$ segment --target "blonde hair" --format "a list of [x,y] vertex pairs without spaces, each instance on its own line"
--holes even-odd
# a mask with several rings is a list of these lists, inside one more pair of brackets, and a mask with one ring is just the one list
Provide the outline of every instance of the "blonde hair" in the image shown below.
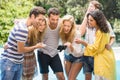
[[[27,42],[28,46],[32,46],[36,44],[37,43],[42,41],[45,30],[42,32],[38,31],[38,28],[41,24],[42,23],[38,22],[34,24],[33,25],[28,27],[28,41]],[[47,25],[46,19],[44,20],[45,22],[45,27],[46,25],[45,29],[46,29]]]
[[[62,21],[60,25],[60,32],[59,32],[61,39],[63,43],[68,42],[73,42],[73,41],[75,34],[76,28],[75,24],[76,26],[74,18],[72,15],[65,15],[62,19]],[[63,31],[64,24],[63,26],[64,22],[65,21],[70,21],[72,25],[72,27],[69,33],[70,34],[65,34]]]

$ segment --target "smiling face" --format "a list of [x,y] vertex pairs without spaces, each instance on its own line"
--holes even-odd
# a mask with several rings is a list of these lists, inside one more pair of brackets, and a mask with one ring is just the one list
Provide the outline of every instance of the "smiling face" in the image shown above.
[[97,25],[97,24],[94,18],[90,15],[88,17],[88,22],[89,26],[96,27]]
[[49,19],[49,26],[53,28],[56,28],[58,24],[59,16],[59,15],[50,14]]
[[72,22],[67,20],[66,19],[63,23],[63,30],[65,34],[67,34],[71,31],[72,27]]
[[46,21],[44,19],[43,23],[42,21],[38,27],[38,31],[40,32],[43,32],[45,30],[46,26]]
[[36,16],[32,15],[32,24],[39,22],[41,23],[45,20],[44,15],[40,14],[39,15],[35,17]]

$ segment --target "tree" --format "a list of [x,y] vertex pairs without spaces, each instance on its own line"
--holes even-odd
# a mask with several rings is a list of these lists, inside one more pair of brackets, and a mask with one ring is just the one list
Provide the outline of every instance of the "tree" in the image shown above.
[[13,24],[14,19],[19,18],[26,18],[27,17],[31,7],[33,7],[33,6],[32,2],[33,3],[31,0],[25,1],[27,0],[1,0],[0,5],[0,44],[2,44],[7,41],[7,38],[11,29],[14,24],[14,22]]

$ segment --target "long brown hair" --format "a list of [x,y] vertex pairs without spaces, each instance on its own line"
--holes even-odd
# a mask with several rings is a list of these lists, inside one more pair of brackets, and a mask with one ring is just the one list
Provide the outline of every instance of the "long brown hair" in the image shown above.
[[[42,24],[40,22],[36,22],[35,24],[29,27],[28,28],[28,41],[27,42],[28,46],[32,46],[39,42],[41,42],[43,38],[43,36],[45,32],[45,30],[42,32],[38,31],[38,27]],[[47,27],[47,24],[46,19],[44,20],[45,22],[46,27]],[[47,28],[45,28],[45,29],[46,29]]]
[[[62,21],[60,27],[60,32],[59,33],[63,43],[67,42],[71,42],[72,44],[75,34],[76,28],[74,18],[72,15],[65,15],[62,19]],[[63,29],[64,25],[63,27],[64,21],[70,21],[72,23],[72,27],[69,33],[70,34],[65,34],[63,31]],[[66,36],[67,36],[67,37],[66,38]]]
[[91,11],[91,12],[87,14],[87,18],[90,14],[96,22],[101,32],[108,33],[109,31],[108,24],[107,26],[107,21],[105,16],[101,10],[95,9],[97,10]]

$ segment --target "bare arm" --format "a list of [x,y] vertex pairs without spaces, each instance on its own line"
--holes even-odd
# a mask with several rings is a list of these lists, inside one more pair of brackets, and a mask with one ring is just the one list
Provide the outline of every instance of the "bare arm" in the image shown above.
[[82,36],[85,34],[87,25],[87,19],[86,14],[82,22],[82,23],[79,27],[81,33],[81,37]]
[[115,41],[115,37],[110,37],[110,41],[108,45],[107,43],[105,46],[106,49],[110,50],[112,45],[113,45],[114,41]]
[[79,39],[75,39],[75,41],[77,44],[81,44],[85,46],[85,47],[89,44],[83,40]]
[[115,41],[115,35],[109,22],[107,20],[107,24],[110,31],[110,39],[109,44],[106,44],[105,48],[109,50],[111,49],[111,47]]
[[74,49],[71,43],[70,42],[66,42],[64,45],[68,47],[69,47],[69,48],[71,51],[72,53]]
[[83,20],[80,27],[80,31],[82,36],[85,34],[87,25],[87,15],[91,10],[92,12],[91,7],[88,7],[87,11],[86,12]]
[[115,37],[110,37],[110,40],[109,45],[112,46],[115,41]]
[[26,44],[23,42],[17,42],[18,48],[18,52],[20,53],[24,53],[32,51],[35,49],[39,48],[43,48],[44,46],[44,44],[42,43],[38,43],[34,46],[29,47],[23,46]]

